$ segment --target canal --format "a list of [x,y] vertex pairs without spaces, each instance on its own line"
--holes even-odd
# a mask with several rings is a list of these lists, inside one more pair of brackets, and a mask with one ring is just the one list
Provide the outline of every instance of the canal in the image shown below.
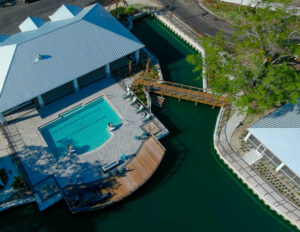
[[[149,182],[126,200],[110,208],[95,212],[75,215],[71,215],[63,202],[41,213],[34,204],[12,209],[0,214],[0,231],[128,231],[132,232],[139,231],[147,232],[186,231],[228,231],[232,232],[249,231],[293,231],[293,227],[290,226],[274,213],[263,205],[225,166],[218,158],[213,148],[213,132],[219,109],[214,109],[210,106],[202,105],[196,106],[192,103],[183,101],[179,102],[175,99],[166,99],[163,109],[154,108],[153,111],[170,130],[170,135],[161,141],[168,150],[161,165]],[[139,22],[135,25],[133,32],[159,59],[165,79],[182,83],[201,87],[201,80],[196,81],[191,67],[185,61],[186,56],[194,52],[191,48],[175,36],[157,21],[153,19],[147,19]]]

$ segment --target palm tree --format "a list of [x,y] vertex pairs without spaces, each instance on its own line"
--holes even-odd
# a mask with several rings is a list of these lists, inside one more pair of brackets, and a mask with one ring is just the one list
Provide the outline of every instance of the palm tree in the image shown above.
[[128,65],[129,73],[130,74],[132,70],[132,60],[130,59],[128,64],[129,66]]
[[[115,17],[117,17],[118,7],[120,0],[115,0],[114,5],[115,3],[116,8],[115,6]],[[128,7],[128,4],[126,0],[122,0],[122,2],[123,2],[125,7]],[[109,5],[108,10],[109,12],[110,7],[114,4],[110,4],[112,5]]]
[[149,71],[149,67],[151,62],[151,59],[149,58],[147,58],[146,67],[146,73],[150,72]]
[[27,186],[27,184],[22,176],[18,175],[20,176],[15,176],[14,179],[12,186],[16,191],[21,192],[25,191]]

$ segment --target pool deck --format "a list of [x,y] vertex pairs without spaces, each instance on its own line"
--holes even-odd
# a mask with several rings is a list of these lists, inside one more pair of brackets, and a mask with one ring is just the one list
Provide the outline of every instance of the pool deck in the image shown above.
[[[57,195],[57,188],[61,189],[69,185],[93,182],[103,178],[101,167],[113,161],[120,160],[121,154],[134,155],[139,150],[144,141],[133,138],[140,135],[144,132],[143,128],[144,124],[141,119],[144,118],[145,113],[135,114],[136,107],[129,104],[130,99],[122,99],[125,91],[120,84],[115,81],[113,77],[107,77],[99,81],[61,99],[54,102],[39,110],[31,107],[10,115],[6,118],[11,121],[7,127],[10,132],[14,144],[28,177],[33,192],[37,192],[42,202],[54,197]],[[39,127],[54,120],[61,114],[81,104],[85,104],[100,97],[105,97],[107,101],[123,121],[123,126],[115,131],[109,140],[103,145],[96,149],[81,155],[68,155],[58,160],[51,152],[39,131]],[[160,132],[167,131],[153,114],[151,122],[156,122],[162,130],[154,136],[159,136]],[[55,181],[49,181],[54,178]],[[53,189],[53,194],[50,193]]]

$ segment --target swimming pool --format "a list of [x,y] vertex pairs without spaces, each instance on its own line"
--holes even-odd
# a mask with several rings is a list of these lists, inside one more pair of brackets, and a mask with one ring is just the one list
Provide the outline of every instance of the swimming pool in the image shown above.
[[82,154],[95,149],[105,143],[112,135],[107,130],[107,126],[110,122],[116,125],[122,125],[122,121],[106,101],[104,98],[100,98],[86,105],[79,106],[64,114],[60,115],[60,118],[49,124],[40,128],[40,131],[53,154],[58,158],[65,156],[67,153],[68,145],[72,145],[77,154]]

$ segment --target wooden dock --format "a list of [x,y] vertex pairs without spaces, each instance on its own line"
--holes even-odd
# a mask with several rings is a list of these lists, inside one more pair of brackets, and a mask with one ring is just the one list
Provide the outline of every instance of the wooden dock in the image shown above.
[[117,175],[112,178],[113,184],[107,187],[98,189],[101,193],[99,194],[111,193],[113,196],[106,201],[92,206],[82,206],[78,208],[72,207],[69,200],[65,198],[70,209],[74,213],[87,211],[91,211],[109,206],[122,200],[131,194],[144,184],[153,174],[155,172],[162,160],[166,151],[162,144],[153,136],[145,141],[135,157],[134,157],[126,167],[126,172],[122,175]]
[[140,78],[135,80],[135,84],[142,84],[149,92],[165,96],[173,97],[182,100],[186,100],[195,102],[195,104],[201,103],[211,105],[215,107],[224,107],[229,104],[226,97],[218,97],[210,93],[204,92],[202,88],[199,88],[191,86],[176,83],[172,82],[156,80],[154,79]]
[[151,177],[158,167],[161,162],[163,158],[165,153],[165,149],[155,137],[151,137],[150,139],[146,140],[138,153],[134,159],[130,162],[126,168],[126,169],[130,171],[123,176],[118,177],[115,179],[118,187],[115,189],[113,189],[113,194],[115,194],[111,199],[112,203],[113,202],[119,201],[126,197],[136,190],[142,185]]

